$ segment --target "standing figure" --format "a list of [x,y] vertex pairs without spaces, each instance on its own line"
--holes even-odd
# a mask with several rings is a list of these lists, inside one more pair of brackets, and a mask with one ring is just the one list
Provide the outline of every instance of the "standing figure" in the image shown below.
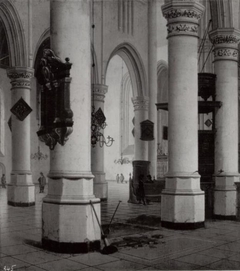
[[2,188],[6,188],[6,179],[5,174],[2,174],[1,180],[2,186]]
[[142,201],[145,206],[146,204],[145,196],[144,183],[144,176],[142,173],[140,176],[139,174],[139,178],[138,182],[139,181],[137,193],[138,195],[138,200],[140,204]]
[[38,179],[40,191],[39,193],[44,193],[44,189],[46,184],[46,179],[43,173],[41,171],[40,174],[41,175]]
[[123,183],[124,181],[124,176],[121,172],[120,178],[120,182]]
[[129,184],[132,180],[131,173],[129,173]]
[[116,176],[116,180],[118,184],[120,179],[119,175],[118,173]]

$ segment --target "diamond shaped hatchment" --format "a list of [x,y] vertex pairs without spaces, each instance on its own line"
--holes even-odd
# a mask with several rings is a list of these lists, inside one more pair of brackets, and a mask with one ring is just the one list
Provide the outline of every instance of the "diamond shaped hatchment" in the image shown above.
[[205,124],[208,128],[209,127],[212,125],[212,121],[209,119],[208,118],[205,122]]
[[98,123],[100,126],[105,122],[106,118],[101,108],[100,108],[96,111],[95,115],[95,119],[96,118]]
[[21,97],[15,104],[11,109],[10,111],[20,120],[22,121],[30,114],[32,110],[30,106],[26,103],[22,97]]

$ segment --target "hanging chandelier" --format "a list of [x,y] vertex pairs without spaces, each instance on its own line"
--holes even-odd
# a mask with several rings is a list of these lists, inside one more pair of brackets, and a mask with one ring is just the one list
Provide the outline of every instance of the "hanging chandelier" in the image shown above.
[[114,162],[116,164],[122,164],[120,165],[132,163],[131,159],[130,161],[128,157],[123,157],[121,153],[121,157],[119,159],[115,159]]
[[91,143],[92,147],[95,147],[98,142],[99,144],[100,148],[101,147],[105,146],[104,145],[108,147],[112,146],[114,140],[113,138],[109,136],[106,138],[105,138],[103,133],[100,131],[105,129],[107,125],[105,121],[106,121],[106,118],[101,108],[99,106],[99,108],[95,113],[95,108],[96,107],[92,106],[91,121]]
[[38,151],[36,153],[32,154],[31,155],[31,159],[40,161],[41,160],[45,160],[49,157],[48,156],[47,154],[43,154],[40,150],[40,146],[38,146]]

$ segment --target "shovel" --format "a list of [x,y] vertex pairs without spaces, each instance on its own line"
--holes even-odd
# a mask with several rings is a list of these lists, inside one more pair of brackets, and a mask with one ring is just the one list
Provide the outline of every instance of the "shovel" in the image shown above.
[[120,200],[119,202],[112,217],[107,229],[105,229],[105,233],[107,236],[110,232],[110,227],[116,213],[119,206],[121,202]]
[[103,230],[101,226],[100,222],[95,209],[93,204],[91,200],[90,199],[90,203],[94,212],[96,219],[101,231],[101,237],[104,243],[104,247],[100,252],[103,254],[107,254],[105,255],[112,254],[118,251],[118,250],[115,246],[111,245],[109,245],[109,243],[105,235],[104,234]]

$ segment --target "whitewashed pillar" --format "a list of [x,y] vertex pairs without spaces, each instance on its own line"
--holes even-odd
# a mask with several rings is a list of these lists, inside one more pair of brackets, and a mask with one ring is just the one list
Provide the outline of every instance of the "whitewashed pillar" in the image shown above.
[[[91,149],[92,156],[91,159],[91,166],[94,177],[95,175],[94,182],[94,195],[102,200],[107,200],[108,196],[108,184],[105,179],[104,164],[104,146],[100,147],[98,143]],[[92,92],[93,98],[93,104],[95,108],[95,113],[100,107],[104,114],[104,104],[105,94],[107,93],[108,87],[109,86],[98,84],[94,84],[93,87],[93,94]]]
[[222,102],[222,106],[216,111],[216,118],[215,157],[215,181],[214,204],[214,215],[216,218],[231,219],[236,219],[236,189],[234,182],[239,182],[238,157],[238,91],[238,46],[240,38],[240,31],[232,28],[233,29],[219,29],[215,30],[210,33],[210,38],[214,46],[214,69],[217,76],[216,83],[216,100]]
[[32,110],[30,106],[30,101],[31,79],[33,75],[33,69],[24,67],[14,67],[7,70],[7,74],[11,81],[12,89],[11,87],[12,97],[12,106],[11,110],[12,114],[11,118],[12,132],[12,169],[10,182],[7,187],[8,201],[8,205],[19,206],[30,206],[35,205],[35,187],[32,179],[30,155],[31,155],[30,122],[30,114]]
[[139,184],[139,177],[142,173],[146,179],[146,174],[149,174],[148,148],[148,142],[146,141],[141,140],[141,122],[142,122],[148,119],[149,99],[148,97],[140,96],[132,98],[132,100],[134,108],[135,117],[134,118],[134,136],[135,140],[134,149],[133,174],[133,180],[132,187],[129,191],[129,198],[128,202],[131,203],[137,203],[136,195],[136,191]]
[[73,131],[68,140],[64,146],[57,144],[50,155],[50,168],[48,186],[48,195],[43,199],[42,222],[43,220],[42,239],[43,247],[54,251],[71,253],[80,252],[84,253],[100,248],[100,230],[90,203],[92,201],[100,221],[100,200],[96,198],[93,193],[93,176],[91,170],[91,74],[90,29],[90,0],[84,0],[79,1],[73,0],[63,1],[61,0],[50,0],[50,14],[51,22],[50,29],[52,49],[59,58],[63,60],[68,56],[72,65],[70,72],[71,79],[70,90],[70,106],[73,113]]
[[168,98],[169,106],[169,131],[168,135],[169,141],[169,167],[166,176],[166,181],[165,188],[162,193],[161,206],[162,227],[181,229],[192,229],[204,226],[205,215],[204,210],[204,193],[200,188],[200,176],[198,173],[198,72],[197,57],[198,37],[199,19],[201,18],[204,8],[198,1],[193,1],[167,0],[162,7],[163,16],[167,19],[168,34],[169,88]]
[[148,161],[148,142],[140,139],[141,137],[141,128],[140,123],[148,119],[149,100],[148,97],[139,96],[137,97],[131,98],[133,103],[135,116],[134,119],[134,136],[135,140],[134,149],[134,160],[139,160]]
[[148,146],[148,159],[150,162],[150,166],[149,170],[151,175],[157,177],[157,119],[157,110],[156,106],[157,100],[157,21],[156,12],[157,14],[156,0],[150,0],[148,10],[148,73],[149,95],[149,120],[154,123],[154,140],[149,141]]

